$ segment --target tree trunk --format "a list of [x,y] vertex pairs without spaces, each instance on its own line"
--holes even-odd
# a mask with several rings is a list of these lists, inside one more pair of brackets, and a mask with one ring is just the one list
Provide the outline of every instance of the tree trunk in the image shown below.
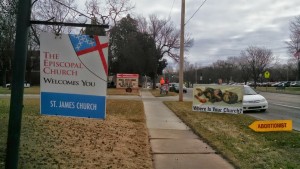
[[297,77],[297,81],[300,80],[300,59],[298,57],[298,70]]
[[6,87],[6,66],[4,66],[1,72],[2,72],[2,87]]
[[156,80],[155,76],[150,78],[152,79],[152,83],[153,84],[152,87],[153,90],[156,89]]
[[32,73],[32,69],[28,69],[26,75],[27,73],[27,78],[25,78],[27,82],[28,83],[32,84],[32,77],[31,79]]

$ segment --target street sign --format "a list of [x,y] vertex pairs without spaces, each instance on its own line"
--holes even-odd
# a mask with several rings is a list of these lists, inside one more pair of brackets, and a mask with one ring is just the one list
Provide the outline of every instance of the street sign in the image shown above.
[[252,123],[249,127],[250,128],[255,131],[258,132],[262,132],[279,131],[292,131],[292,120],[270,120],[268,121],[256,121]]
[[266,79],[270,78],[270,73],[267,71],[265,71],[264,76]]

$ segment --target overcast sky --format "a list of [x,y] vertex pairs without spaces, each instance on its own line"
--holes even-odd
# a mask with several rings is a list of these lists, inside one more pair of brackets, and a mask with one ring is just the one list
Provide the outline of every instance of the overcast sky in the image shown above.
[[[272,50],[275,56],[279,57],[284,62],[290,57],[287,53],[286,46],[284,42],[289,39],[289,23],[296,16],[300,15],[300,0],[239,0],[207,0],[204,4],[191,20],[187,24],[185,28],[186,33],[190,33],[194,41],[194,46],[185,55],[190,63],[196,63],[200,66],[206,66],[218,60],[223,60],[230,56],[239,56],[241,50],[245,49],[250,45],[261,47],[265,47]],[[169,15],[179,30],[180,28],[180,22],[181,0],[130,0],[135,6],[134,11],[136,15],[142,15],[147,18],[151,14],[156,14],[162,18],[167,18]],[[186,22],[205,0],[186,0]]]

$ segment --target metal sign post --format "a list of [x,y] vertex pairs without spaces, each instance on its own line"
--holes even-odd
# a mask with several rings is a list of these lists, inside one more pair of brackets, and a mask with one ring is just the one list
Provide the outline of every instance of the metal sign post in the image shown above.
[[22,1],[18,1],[18,8],[16,28],[16,35],[15,52],[13,62],[12,86],[11,90],[11,94],[10,109],[8,130],[7,147],[7,151],[5,169],[18,169],[18,155],[20,139],[21,121],[22,117],[23,99],[24,86],[25,72],[27,52],[27,41],[30,23],[31,4],[31,0],[24,0]]
[[[269,71],[265,71],[264,76],[267,80],[268,79],[270,78],[270,74]],[[266,91],[267,93],[267,88],[268,84],[266,86]]]

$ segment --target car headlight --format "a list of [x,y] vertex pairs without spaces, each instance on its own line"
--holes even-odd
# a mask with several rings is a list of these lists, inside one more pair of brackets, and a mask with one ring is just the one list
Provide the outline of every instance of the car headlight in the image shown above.
[[266,102],[266,101],[265,97],[264,99],[261,99],[260,102]]

